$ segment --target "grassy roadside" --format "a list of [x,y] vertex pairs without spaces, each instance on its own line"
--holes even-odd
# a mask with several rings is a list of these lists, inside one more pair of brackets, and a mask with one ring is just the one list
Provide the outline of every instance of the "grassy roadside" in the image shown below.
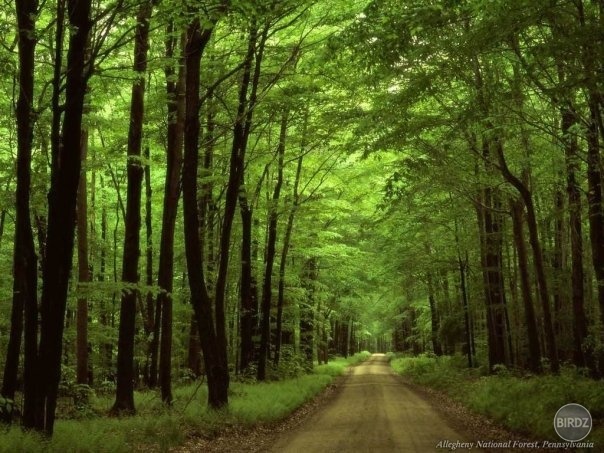
[[414,383],[445,392],[450,397],[477,413],[484,415],[511,430],[538,440],[562,442],[553,429],[553,418],[558,409],[565,404],[573,402],[581,404],[590,410],[594,421],[594,429],[584,441],[594,442],[597,450],[604,445],[604,381],[595,381],[584,377],[574,369],[566,368],[557,376],[516,376],[506,370],[502,370],[496,375],[483,376],[479,369],[470,370],[466,368],[464,359],[460,357],[417,357],[415,358],[392,358],[391,365],[396,372],[411,379]]
[[260,383],[246,383],[234,382],[230,387],[230,399],[228,409],[219,412],[207,410],[205,406],[207,391],[205,385],[193,384],[176,388],[174,392],[174,406],[169,409],[164,406],[155,392],[135,393],[137,416],[121,418],[108,418],[104,416],[113,402],[112,397],[91,397],[90,409],[78,419],[57,421],[52,441],[45,442],[34,434],[24,432],[18,427],[13,427],[2,433],[0,439],[0,452],[45,452],[112,453],[131,452],[141,446],[145,446],[142,451],[164,451],[181,444],[191,435],[210,437],[231,426],[252,426],[259,423],[268,423],[284,418],[323,390],[350,365],[358,363],[370,356],[368,352],[356,354],[347,359],[338,358],[326,365],[317,366],[312,374],[308,374],[285,380]]

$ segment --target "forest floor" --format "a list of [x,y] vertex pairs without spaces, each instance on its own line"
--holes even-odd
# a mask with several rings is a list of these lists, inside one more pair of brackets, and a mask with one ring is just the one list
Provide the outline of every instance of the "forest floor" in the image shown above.
[[[244,429],[233,427],[213,439],[192,439],[174,451],[179,452],[302,452],[306,453],[341,452],[418,452],[462,450],[461,442],[473,443],[471,451],[512,451],[501,447],[505,441],[519,445],[527,440],[500,427],[487,419],[468,410],[442,393],[411,384],[392,371],[385,355],[374,354],[369,360],[349,369],[346,375],[339,378],[325,391],[282,421]],[[499,448],[478,448],[478,441],[497,443]],[[513,451],[523,451],[527,448],[515,448]]]

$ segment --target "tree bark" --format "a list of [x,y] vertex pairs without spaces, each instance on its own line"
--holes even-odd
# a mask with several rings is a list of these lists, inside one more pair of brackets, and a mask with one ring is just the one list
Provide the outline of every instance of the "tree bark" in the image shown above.
[[[502,248],[502,237],[500,216],[494,212],[500,203],[496,188],[488,186],[482,190],[481,199],[477,206],[478,221],[480,230],[481,262],[485,292],[485,298],[487,318],[489,368],[492,370],[495,365],[499,364],[510,365],[510,352],[506,346],[506,338],[509,334],[506,327],[507,309],[505,290],[503,283]],[[490,108],[487,90],[483,80],[481,64],[478,55],[474,55],[470,58],[474,75],[474,86],[481,115],[485,118],[490,117]],[[474,153],[483,159],[486,172],[492,175],[493,169],[490,160],[492,140],[485,135],[482,138],[482,149],[478,149],[476,137],[472,135],[470,145]],[[467,31],[470,26],[469,19],[464,25]]]
[[[600,152],[600,132],[604,137],[604,130],[600,108],[603,102],[603,97],[598,85],[600,79],[597,69],[594,65],[600,60],[596,57],[598,53],[593,40],[587,38],[582,45],[582,54],[583,72],[589,115],[587,122],[586,138],[587,144],[587,175],[588,189],[587,194],[592,262],[597,283],[598,299],[601,323],[604,322],[604,213],[602,189],[602,166]],[[582,29],[586,29],[589,18],[586,14],[583,0],[578,0],[575,4],[577,8],[580,25]],[[600,373],[604,368],[604,353],[601,353],[599,358],[600,364]],[[602,12],[602,7],[600,2],[600,12]]]
[[301,154],[297,161],[297,167],[293,190],[293,205],[289,213],[285,230],[280,260],[277,302],[277,314],[275,340],[275,352],[274,363],[277,365],[280,359],[283,331],[283,317],[285,286],[285,280],[287,259],[289,251],[295,216],[299,205],[299,195],[298,191],[304,154]]
[[127,191],[124,248],[122,270],[122,282],[131,286],[122,290],[118,344],[116,399],[110,413],[117,414],[131,414],[135,412],[133,392],[134,388],[134,344],[136,313],[136,302],[139,293],[134,286],[140,281],[138,268],[140,252],[141,204],[141,192],[144,169],[141,160],[142,131],[144,114],[145,75],[147,64],[147,55],[149,44],[149,24],[153,8],[153,0],[145,0],[139,7],[135,32],[134,69],[136,78],[132,86],[130,121],[128,136]]
[[561,114],[561,129],[563,137],[566,165],[566,189],[568,198],[571,268],[571,292],[573,316],[573,334],[574,342],[573,362],[578,367],[588,366],[592,372],[592,374],[596,372],[593,351],[585,346],[588,334],[587,320],[584,307],[584,280],[583,247],[581,188],[577,180],[577,173],[580,165],[579,161],[577,137],[571,130],[576,121],[576,114],[568,108],[563,108]]
[[[91,279],[88,256],[88,212],[86,170],[82,168],[79,185],[76,210],[77,216],[77,241],[78,263],[78,283],[89,283]],[[89,384],[88,343],[88,300],[85,295],[78,298],[77,304],[76,325],[77,330],[76,349],[76,382],[79,384]],[[84,167],[87,158],[88,138],[88,131],[83,129],[81,139],[81,158]],[[85,292],[86,287],[80,289]]]
[[[210,296],[206,285],[199,233],[200,224],[197,202],[197,182],[200,126],[199,111],[200,61],[212,33],[215,21],[202,27],[198,18],[195,18],[188,27],[185,54],[185,107],[185,124],[183,174],[182,178],[185,239],[185,247],[187,262],[188,278],[191,295],[191,302],[196,316],[208,384],[208,402],[211,408],[220,408],[228,404],[228,390],[229,380],[225,337],[218,334],[214,322]],[[222,307],[216,305],[216,324],[223,323],[220,330],[224,330],[224,312],[217,314]],[[237,176],[236,159],[231,158],[231,178]],[[228,240],[227,250],[222,252],[228,256]],[[220,288],[224,293],[224,285]]]
[[[304,365],[307,370],[312,370],[313,366],[314,334],[314,326],[315,322],[314,317],[315,293],[315,282],[318,276],[317,259],[313,257],[306,260],[304,267],[303,285],[306,290],[306,300],[301,303],[300,308],[300,351],[304,358]],[[348,344],[355,344],[351,336]],[[351,354],[357,351],[353,349]],[[352,331],[349,335],[353,336]]]
[[[240,366],[241,370],[245,370],[254,358],[254,344],[252,340],[254,333],[257,314],[257,295],[252,267],[252,223],[253,211],[248,199],[245,187],[245,177],[244,173],[247,145],[251,131],[254,110],[257,102],[257,96],[265,43],[267,38],[268,29],[265,28],[258,43],[258,29],[254,19],[250,27],[247,53],[243,65],[243,73],[239,96],[238,117],[235,122],[233,147],[238,146],[238,163],[240,174],[240,186],[238,196],[243,229],[241,267],[241,318],[240,327],[241,343]],[[254,69],[252,74],[252,64],[255,55]],[[249,101],[247,97],[248,88],[250,92]]]
[[[432,272],[428,270],[427,277],[427,281],[428,297],[431,316],[431,340],[433,353],[440,357],[443,353],[439,338],[439,315],[437,309],[435,298],[433,280]],[[426,252],[428,256],[431,254],[429,245],[426,245]]]
[[[153,246],[152,207],[151,165],[150,164],[150,151],[149,146],[145,146],[144,155],[144,166],[145,196],[145,224],[146,240],[145,255],[146,259],[145,272],[146,273],[145,284],[150,288],[153,284]],[[147,339],[153,330],[155,309],[154,308],[154,300],[152,291],[146,291],[143,321],[143,325],[145,336]]]
[[543,255],[537,229],[537,221],[531,193],[526,184],[512,174],[507,165],[504,154],[502,145],[500,141],[496,139],[495,146],[500,169],[504,177],[519,193],[526,209],[526,218],[529,231],[529,240],[533,254],[533,259],[543,314],[543,321],[549,360],[552,372],[557,373],[559,370],[559,362],[552,320],[551,316],[549,295],[543,260]]
[[[158,285],[160,289],[157,299],[157,311],[161,310],[160,384],[163,402],[170,404],[172,400],[171,383],[172,312],[172,306],[174,247],[174,237],[176,220],[180,195],[180,178],[182,167],[182,152],[184,127],[184,72],[182,56],[182,52],[179,52],[177,73],[174,62],[165,67],[166,83],[166,88],[168,99],[168,133],[166,154],[167,162],[165,181],[159,264]],[[167,33],[169,37],[166,42],[166,56],[170,62],[174,61],[175,53],[178,49],[178,39],[172,36],[174,32],[174,25],[171,21],[168,27]],[[173,80],[177,75],[177,81]]]
[[[71,29],[67,59],[66,83],[64,116],[62,130],[62,146],[58,149],[52,166],[51,185],[48,197],[48,238],[46,246],[46,257],[43,272],[43,282],[41,306],[41,325],[38,361],[35,372],[38,378],[36,396],[34,428],[51,436],[54,428],[56,402],[59,382],[61,375],[61,360],[64,320],[69,276],[72,267],[77,193],[80,178],[81,158],[80,154],[83,108],[88,76],[84,68],[89,33],[91,28],[90,16],[91,0],[67,0],[67,12]],[[26,427],[31,427],[29,419]]]
[[[35,401],[30,397],[35,395],[36,385],[35,363],[37,359],[37,321],[38,317],[37,298],[37,261],[30,215],[31,165],[33,130],[33,109],[35,50],[35,20],[38,4],[37,0],[15,0],[18,30],[19,76],[19,95],[16,108],[17,132],[17,177],[15,207],[15,227],[13,269],[13,294],[11,316],[11,325],[2,385],[2,396],[13,399],[17,388],[17,378],[21,345],[25,315],[24,391],[28,397],[28,401]],[[24,420],[30,427],[34,425],[33,405],[25,405]]]
[[257,377],[259,381],[265,380],[266,376],[266,369],[267,357],[269,353],[270,323],[272,291],[272,278],[274,262],[276,252],[277,230],[279,215],[279,202],[281,189],[283,182],[283,175],[285,147],[289,113],[286,109],[282,114],[277,152],[278,165],[277,170],[277,180],[274,189],[269,212],[268,233],[266,257],[261,307],[262,309],[260,350]]
[[524,211],[522,201],[516,200],[511,203],[514,243],[517,251],[522,297],[524,308],[526,326],[529,350],[529,359],[528,364],[531,371],[538,373],[542,372],[541,363],[540,348],[537,323],[535,315],[531,292],[531,287],[529,279],[528,261],[526,247],[524,240],[523,221]]

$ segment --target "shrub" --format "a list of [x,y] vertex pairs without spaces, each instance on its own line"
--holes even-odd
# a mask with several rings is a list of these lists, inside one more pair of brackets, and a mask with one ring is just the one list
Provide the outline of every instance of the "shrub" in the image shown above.
[[[574,368],[564,368],[559,375],[527,376],[514,376],[510,370],[503,366],[497,367],[493,375],[481,376],[481,370],[464,368],[459,357],[434,357],[421,356],[414,358],[404,358],[394,359],[391,363],[393,369],[400,374],[410,377],[414,382],[447,392],[452,397],[476,412],[485,415],[512,430],[543,439],[559,440],[554,431],[552,422],[554,415],[562,405],[572,402],[582,404],[590,410],[593,418],[598,419],[604,417],[604,390],[602,381],[595,381],[587,378]],[[597,424],[589,439],[604,442],[604,428]]]

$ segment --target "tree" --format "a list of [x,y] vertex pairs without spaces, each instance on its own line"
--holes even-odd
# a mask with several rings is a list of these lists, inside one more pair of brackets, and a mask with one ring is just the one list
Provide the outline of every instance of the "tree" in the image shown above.
[[[170,22],[167,30],[166,53],[169,63],[165,68],[166,84],[166,91],[168,98],[168,131],[166,153],[166,175],[164,189],[164,199],[160,250],[158,284],[160,291],[157,297],[156,311],[161,312],[161,322],[160,382],[162,393],[162,400],[170,404],[172,399],[171,388],[172,298],[174,266],[174,237],[178,203],[180,195],[180,178],[182,167],[183,126],[184,114],[184,73],[180,51],[177,59],[175,55],[179,48],[178,44],[179,40],[174,29],[174,23]],[[178,62],[178,71],[176,71],[174,61]]]
[[120,326],[118,346],[116,400],[110,412],[117,414],[135,413],[133,389],[134,379],[134,343],[137,299],[140,295],[134,286],[139,282],[139,274],[138,265],[140,253],[141,199],[141,191],[144,168],[141,161],[142,130],[144,111],[145,76],[149,43],[149,28],[153,7],[153,0],[142,2],[137,13],[137,25],[135,33],[134,64],[133,68],[137,76],[132,85],[130,126],[128,130],[128,158],[127,167],[128,179],[123,262],[122,271],[122,282],[131,285],[122,290],[120,317]]
[[[198,327],[208,384],[208,402],[211,408],[219,408],[228,404],[228,387],[229,383],[228,366],[226,359],[226,343],[224,333],[224,307],[215,300],[215,316],[213,313],[211,300],[206,285],[199,233],[200,224],[197,207],[197,182],[199,130],[200,132],[199,107],[200,63],[205,49],[211,37],[216,23],[221,16],[225,4],[212,14],[208,23],[203,25],[197,17],[188,25],[185,50],[185,69],[186,73],[185,92],[184,151],[182,184],[186,258],[191,300]],[[232,220],[232,213],[230,218],[225,214],[221,245],[223,254],[221,260],[222,283],[216,285],[216,298],[220,292],[224,298],[225,273],[227,269],[225,260],[228,256],[229,227]],[[237,177],[237,158],[231,156],[230,181]],[[235,188],[235,183],[231,182],[231,199]]]
[[41,316],[39,345],[36,357],[27,357],[35,361],[23,372],[36,375],[35,387],[24,393],[24,425],[51,435],[54,427],[56,403],[61,369],[62,340],[69,274],[71,269],[75,224],[75,211],[81,164],[81,138],[83,107],[89,73],[86,66],[86,49],[91,26],[90,15],[91,5],[89,0],[67,0],[67,13],[70,25],[74,31],[70,34],[65,85],[65,103],[62,127],[62,147],[56,150],[52,160],[50,191],[48,195],[48,235],[43,273],[43,282],[40,312]]
[[[33,110],[35,47],[35,17],[38,5],[36,0],[20,0],[15,3],[18,23],[19,77],[19,96],[16,110],[18,151],[17,152],[17,175],[14,253],[13,276],[13,297],[11,317],[11,328],[3,379],[2,396],[13,399],[17,388],[17,377],[21,340],[23,333],[23,317],[25,312],[25,367],[24,384],[26,393],[32,396],[36,385],[34,368],[37,355],[37,257],[35,251],[30,215],[31,162],[33,129]],[[33,426],[32,406],[27,406],[24,418]]]
[[283,171],[289,113],[286,109],[282,114],[280,129],[279,140],[277,148],[277,179],[274,188],[272,198],[272,203],[269,209],[269,219],[267,245],[266,249],[264,278],[262,294],[262,303],[261,338],[257,378],[261,381],[266,379],[266,365],[269,354],[270,320],[271,310],[272,288],[272,278],[274,262],[276,250],[278,213],[280,194],[283,183]]

